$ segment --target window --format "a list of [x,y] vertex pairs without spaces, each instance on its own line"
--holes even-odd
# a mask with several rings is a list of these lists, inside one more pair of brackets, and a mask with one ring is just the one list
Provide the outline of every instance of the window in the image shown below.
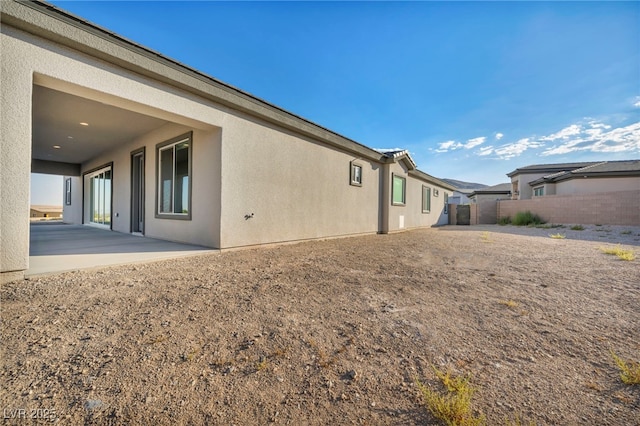
[[157,208],[156,217],[191,220],[191,181],[192,135],[190,133],[156,145],[157,169]]
[[90,224],[111,228],[112,196],[113,163],[107,164],[84,174],[84,181],[87,185],[89,194],[88,205],[88,213],[85,217]]
[[356,186],[362,186],[362,166],[359,164],[352,161],[350,164],[350,184]]
[[431,188],[424,186],[422,186],[422,212],[425,213],[429,213],[431,209]]
[[534,188],[534,196],[543,196],[544,194],[544,187],[542,186],[540,187]]
[[406,178],[392,174],[392,205],[405,205],[406,197]]
[[445,192],[444,195],[444,214],[448,214],[449,194]]
[[65,181],[65,204],[67,205],[71,205],[71,178],[67,178]]

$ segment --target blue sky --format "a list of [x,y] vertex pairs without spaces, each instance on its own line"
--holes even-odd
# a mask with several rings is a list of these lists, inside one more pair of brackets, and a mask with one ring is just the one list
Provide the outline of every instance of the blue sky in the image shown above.
[[506,173],[528,164],[578,161],[640,159],[640,2],[203,2],[76,2],[54,1],[56,5],[145,46],[370,147],[408,149],[420,169],[435,176],[491,184],[507,181]]

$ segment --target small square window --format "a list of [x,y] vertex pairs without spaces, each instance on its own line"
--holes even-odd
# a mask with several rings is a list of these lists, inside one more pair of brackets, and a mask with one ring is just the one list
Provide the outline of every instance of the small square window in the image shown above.
[[543,196],[544,194],[544,187],[542,186],[540,187],[534,188],[534,196]]
[[362,186],[362,167],[359,163],[351,162],[350,167],[350,184],[354,186]]
[[393,174],[392,179],[392,205],[405,205],[406,201],[406,178]]

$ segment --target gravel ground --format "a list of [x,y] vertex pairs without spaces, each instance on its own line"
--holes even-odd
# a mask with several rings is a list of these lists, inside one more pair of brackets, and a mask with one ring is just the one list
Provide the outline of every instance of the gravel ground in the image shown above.
[[[610,350],[627,359],[640,360],[640,227],[589,227],[582,231],[491,226],[449,227],[294,244],[54,275],[9,283],[0,287],[2,344],[0,351],[0,403],[6,424],[25,424],[24,416],[66,424],[373,424],[439,424],[425,409],[414,380],[438,389],[432,366],[471,376],[471,382],[477,389],[471,405],[492,425],[519,418],[524,424],[551,425],[640,425],[640,387],[621,384]],[[639,255],[635,261],[623,261],[599,251],[599,247],[618,243]],[[549,233],[563,233],[566,239],[550,239]]]

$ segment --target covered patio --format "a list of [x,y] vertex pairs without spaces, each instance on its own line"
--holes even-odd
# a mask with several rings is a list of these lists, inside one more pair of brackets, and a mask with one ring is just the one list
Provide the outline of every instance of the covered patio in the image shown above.
[[33,223],[30,227],[29,267],[25,276],[38,275],[113,265],[136,263],[218,252],[217,250],[205,247],[178,243],[111,231],[89,226],[64,224],[60,223]]

